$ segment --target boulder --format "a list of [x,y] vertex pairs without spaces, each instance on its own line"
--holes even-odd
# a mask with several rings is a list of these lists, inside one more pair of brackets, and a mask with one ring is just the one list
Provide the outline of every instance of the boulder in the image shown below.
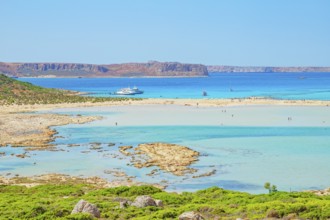
[[149,206],[157,206],[157,205],[154,199],[149,196],[144,195],[142,196],[138,196],[131,205],[131,206],[135,206],[136,207],[141,208]]
[[120,201],[120,208],[123,208],[121,209],[126,208],[132,204],[132,202],[128,200],[124,200],[126,201]]
[[179,220],[204,220],[204,217],[198,213],[194,211],[190,211],[182,213],[179,217]]
[[162,201],[163,200],[155,200],[156,206],[159,207],[163,207],[164,205]]
[[97,207],[93,204],[89,203],[88,202],[84,200],[80,200],[75,206],[71,213],[71,214],[78,213],[88,213],[95,217],[99,218],[100,216],[100,212]]

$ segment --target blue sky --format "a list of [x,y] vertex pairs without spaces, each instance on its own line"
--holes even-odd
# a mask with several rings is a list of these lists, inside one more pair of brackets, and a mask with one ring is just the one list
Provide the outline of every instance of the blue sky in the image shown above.
[[7,62],[67,62],[103,64],[133,62],[146,62],[150,60],[226,65],[283,66],[330,66],[330,1],[326,0],[92,0],[1,0],[0,9],[0,61]]

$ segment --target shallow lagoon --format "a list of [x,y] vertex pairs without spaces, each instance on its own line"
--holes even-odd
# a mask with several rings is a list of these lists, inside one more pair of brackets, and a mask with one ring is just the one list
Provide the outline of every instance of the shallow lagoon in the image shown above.
[[[330,126],[252,126],[188,125],[121,125],[115,126],[114,122],[125,114],[116,108],[109,110],[105,108],[87,108],[83,109],[66,109],[51,111],[60,113],[98,115],[104,116],[103,120],[81,125],[69,125],[56,128],[59,137],[54,143],[59,151],[32,151],[27,154],[31,157],[21,159],[9,154],[13,152],[20,153],[25,151],[21,148],[2,148],[8,155],[1,158],[0,174],[4,175],[8,173],[23,175],[31,175],[49,173],[63,173],[78,176],[76,175],[90,176],[97,175],[105,178],[112,179],[111,175],[103,173],[107,169],[119,168],[131,176],[136,176],[137,181],[155,183],[165,179],[169,185],[168,190],[180,191],[195,190],[215,185],[220,187],[254,193],[265,192],[262,185],[268,181],[278,186],[279,190],[301,190],[328,187],[330,182],[330,166],[328,158],[330,151]],[[211,171],[216,168],[216,174],[208,177],[198,178],[190,178],[193,176],[178,177],[162,172],[157,176],[151,177],[147,175],[154,167],[139,169],[127,165],[130,161],[118,152],[118,146],[125,145],[135,145],[146,142],[168,142],[187,146],[202,153],[200,160],[191,166],[200,169],[199,174]],[[101,142],[102,151],[90,150],[92,142]],[[134,115],[138,117],[148,117],[148,111],[143,115]],[[116,143],[116,146],[109,147],[107,143]],[[70,144],[80,144],[76,147],[69,147]],[[183,107],[172,107],[178,111]],[[131,107],[126,107],[131,111],[136,111]],[[118,154],[118,158],[113,158],[114,154]],[[235,108],[227,108],[228,112]],[[169,111],[169,115],[174,113]]]

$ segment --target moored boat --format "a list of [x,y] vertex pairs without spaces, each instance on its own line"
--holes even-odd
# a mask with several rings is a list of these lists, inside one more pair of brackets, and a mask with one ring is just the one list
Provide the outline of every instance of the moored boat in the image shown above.
[[142,94],[145,92],[141,90],[140,90],[136,87],[130,88],[131,87],[125,88],[120,89],[113,94],[120,95],[129,95]]

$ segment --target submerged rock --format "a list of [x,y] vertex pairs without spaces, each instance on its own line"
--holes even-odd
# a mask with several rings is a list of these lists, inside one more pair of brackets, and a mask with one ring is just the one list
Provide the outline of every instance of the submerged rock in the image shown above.
[[88,213],[95,217],[99,218],[100,216],[100,212],[97,207],[93,204],[89,203],[88,202],[84,200],[80,200],[75,206],[71,213],[71,214],[78,213]]
[[132,157],[132,162],[136,168],[149,167],[154,166],[158,166],[162,170],[173,174],[178,176],[182,176],[189,173],[194,173],[198,170],[188,167],[193,163],[198,160],[199,152],[193,150],[187,147],[174,144],[166,143],[161,143],[157,142],[155,143],[151,143],[139,144],[137,148],[134,149],[135,153],[135,158]]
[[198,213],[194,211],[190,211],[182,213],[179,217],[179,220],[204,220],[204,217]]

